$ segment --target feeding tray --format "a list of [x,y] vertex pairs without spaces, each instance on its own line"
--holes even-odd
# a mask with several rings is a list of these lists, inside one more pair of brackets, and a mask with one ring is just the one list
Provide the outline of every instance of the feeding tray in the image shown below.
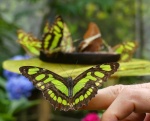
[[99,53],[93,52],[83,52],[85,53],[81,52],[67,53],[63,53],[61,52],[55,53],[48,55],[47,55],[42,52],[40,52],[40,59],[45,62],[63,63],[70,64],[76,64],[74,63],[81,64],[98,64],[112,62],[117,62],[120,58],[120,54],[110,53],[103,52]]

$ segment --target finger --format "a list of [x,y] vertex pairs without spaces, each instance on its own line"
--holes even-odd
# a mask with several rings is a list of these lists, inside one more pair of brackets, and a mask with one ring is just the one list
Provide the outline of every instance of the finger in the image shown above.
[[144,121],[150,121],[150,114],[148,113],[147,113],[145,118]]
[[112,119],[112,121],[117,121],[122,120],[129,116],[132,112],[142,113],[146,112],[150,112],[150,93],[149,95],[150,89],[140,88],[142,89],[134,88],[132,89],[128,88],[124,88],[122,91],[114,101],[105,112],[103,115],[102,121],[110,121],[108,120]]
[[115,85],[117,86],[112,86],[102,89],[98,90],[98,94],[93,98],[92,99],[89,103],[88,106],[85,106],[81,109],[92,110],[96,110],[107,109],[109,106],[115,99],[120,92],[125,86],[123,85]]
[[145,113],[134,113],[134,112],[129,115],[129,116],[122,120],[120,121],[143,121],[146,115]]
[[137,89],[141,88],[145,88],[150,89],[150,83],[143,83],[145,84],[130,85],[120,85],[112,86],[102,89],[98,90],[98,94],[89,102],[88,106],[85,106],[81,109],[92,110],[96,110],[107,109],[116,98],[124,88],[139,88]]

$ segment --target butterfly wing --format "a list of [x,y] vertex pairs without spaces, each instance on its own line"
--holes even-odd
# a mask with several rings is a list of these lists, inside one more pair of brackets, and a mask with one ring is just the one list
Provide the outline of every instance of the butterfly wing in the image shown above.
[[41,42],[35,37],[31,34],[27,33],[22,30],[18,30],[17,34],[18,32],[18,41],[28,53],[34,55],[38,56],[40,51],[41,46]]
[[138,45],[137,42],[132,41],[128,41],[126,42],[125,42],[121,44],[119,44],[113,47],[113,51],[119,54],[121,54],[121,56],[120,61],[124,62],[129,61],[132,57],[137,48]]
[[66,23],[64,23],[63,37],[62,39],[61,46],[61,51],[66,53],[70,53],[74,51],[75,49],[73,45],[73,42],[70,31]]
[[52,53],[59,50],[58,48],[60,48],[61,41],[63,36],[63,21],[61,17],[59,16],[57,16],[55,21],[53,25],[51,27],[47,27],[50,25],[46,25],[45,29],[44,30],[45,33],[42,40],[42,49],[44,53]]
[[74,107],[74,109],[78,109],[84,105],[87,105],[88,103],[91,99],[93,97],[97,94],[98,86],[99,88],[102,84],[104,82],[115,72],[116,72],[119,66],[119,64],[115,62],[111,63],[109,63],[98,65],[87,70],[78,76],[74,79],[73,96],[72,103]]
[[43,37],[44,35],[45,34],[51,31],[51,27],[48,21],[47,21],[44,27],[43,32]]
[[32,82],[37,88],[37,89],[41,90],[45,98],[52,104],[55,109],[58,108],[60,108],[62,110],[67,110],[69,108],[68,95],[68,87],[67,87],[65,79],[62,77],[53,72],[46,69],[41,68],[32,66],[23,66],[19,68],[20,72]]

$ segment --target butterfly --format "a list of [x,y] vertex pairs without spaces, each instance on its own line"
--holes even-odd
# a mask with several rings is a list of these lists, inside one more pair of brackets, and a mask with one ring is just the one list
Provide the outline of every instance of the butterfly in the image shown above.
[[78,49],[79,52],[96,52],[100,51],[103,44],[101,36],[101,33],[98,27],[94,22],[90,22],[87,30],[85,34],[84,35],[84,40],[79,44]]
[[32,66],[23,66],[19,68],[20,71],[22,75],[28,78],[37,88],[37,89],[41,90],[44,96],[52,105],[55,109],[55,110],[58,109],[66,111],[71,110],[77,110],[83,106],[83,105],[87,105],[88,103],[97,93],[98,88],[102,85],[102,83],[106,81],[114,72],[116,72],[119,66],[119,63],[115,62],[111,62],[113,63],[107,63],[94,66],[88,69],[82,73],[78,75],[75,79],[72,79],[72,77],[63,77],[49,70],[43,68]]
[[28,53],[31,55],[39,56],[41,47],[41,41],[36,38],[36,37],[29,33],[27,33],[22,30],[18,30],[17,34],[18,36],[18,41],[23,47],[27,52]]
[[44,31],[42,43],[42,47],[44,51],[42,51],[46,54],[49,54],[54,52],[58,52],[58,51],[70,53],[74,51],[76,49],[73,46],[73,42],[71,36],[71,34],[67,25],[63,20],[61,16],[57,16],[54,23],[50,26],[50,25],[47,21],[45,27],[44,26]]
[[54,22],[50,27],[48,23],[47,23],[44,29],[44,33],[43,35],[41,48],[42,52],[46,53],[44,54],[49,54],[60,51],[60,46],[63,36],[64,23],[62,18],[59,16],[57,16]]
[[121,54],[120,61],[124,62],[129,61],[132,57],[138,46],[137,42],[133,41],[129,41],[125,42],[121,44],[119,44],[113,47],[112,50],[117,53],[120,54]]

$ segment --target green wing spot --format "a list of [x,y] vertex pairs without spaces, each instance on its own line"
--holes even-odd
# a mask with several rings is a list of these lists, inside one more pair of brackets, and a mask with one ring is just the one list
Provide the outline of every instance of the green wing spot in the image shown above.
[[91,76],[87,76],[84,78],[90,79],[88,80],[96,81],[97,79],[95,77]]
[[49,32],[49,23],[47,21],[43,30],[43,33],[45,33]]
[[55,102],[57,99],[57,97],[55,95],[53,99]]
[[127,45],[134,47],[135,45],[135,43],[133,42],[127,42]]
[[21,38],[25,35],[23,33],[19,33],[18,36],[19,39],[23,39]]
[[100,68],[105,71],[111,71],[112,70],[110,65],[108,65],[102,64],[104,65],[100,65]]
[[49,90],[48,92],[49,96],[52,92],[52,90]]
[[98,86],[101,84],[98,82],[96,82],[95,85]]
[[58,26],[54,26],[54,29],[58,32],[60,33],[61,31],[59,27]]
[[133,47],[125,45],[125,48],[128,50],[132,50],[133,48]]
[[94,75],[100,78],[103,78],[104,76],[104,74],[98,71],[94,72]]
[[57,23],[61,29],[62,27],[63,29],[63,25],[62,21],[58,21]]
[[58,97],[57,101],[59,102],[57,103],[61,103],[62,101],[61,97]]
[[42,87],[41,85],[41,89],[45,89],[45,88],[44,84]]
[[92,93],[89,91],[87,91],[87,94],[90,95]]
[[48,47],[49,41],[50,40],[52,36],[49,34],[45,37],[44,48],[46,49]]
[[62,103],[63,105],[67,105],[67,101],[65,100],[63,100]]
[[91,75],[91,72],[88,72],[86,77],[84,77],[93,81],[96,81],[97,79]]
[[29,69],[28,70],[28,74],[31,75],[38,73],[36,72],[39,71],[39,68],[31,68]]
[[87,98],[89,96],[86,94],[85,93],[84,98]]
[[52,49],[56,47],[57,47],[58,41],[59,43],[60,38],[62,35],[55,32],[53,33],[56,34],[56,35],[53,41],[50,49]]
[[45,76],[45,74],[41,74],[35,77],[37,78],[34,78],[38,81],[42,80]]
[[54,77],[50,74],[48,75],[49,77],[43,81],[45,82],[43,83],[47,83],[55,79],[51,77]]
[[53,92],[50,96],[52,99],[54,97],[54,93]]
[[49,34],[48,34],[45,39],[46,43],[47,42],[51,39],[52,36]]
[[121,54],[124,48],[121,44],[120,47],[115,50],[115,52]]
[[79,100],[79,99],[78,97],[75,101],[75,104],[78,104]]
[[91,76],[91,72],[89,72],[88,71],[87,76]]
[[40,82],[36,84],[38,87],[39,87],[43,84]]
[[52,81],[50,82],[53,83],[58,90],[59,90],[67,96],[68,96],[68,88],[60,81],[55,79]]
[[91,93],[93,91],[90,87],[89,90]]
[[81,102],[83,99],[84,101],[84,98],[82,94],[79,98]]

